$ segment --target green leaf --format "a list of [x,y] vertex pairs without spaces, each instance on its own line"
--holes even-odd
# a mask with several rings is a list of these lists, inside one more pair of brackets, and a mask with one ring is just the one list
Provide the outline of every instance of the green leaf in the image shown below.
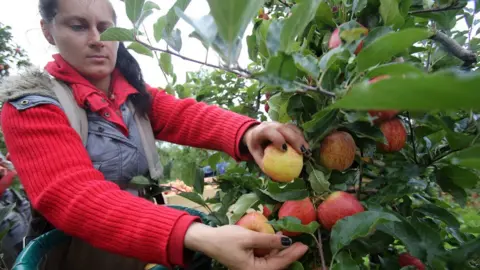
[[310,166],[309,174],[309,178],[308,179],[310,183],[312,188],[315,192],[319,194],[323,194],[329,191],[330,183],[329,183],[327,178],[323,172],[314,168]]
[[379,127],[375,125],[372,125],[368,122],[356,122],[344,125],[344,127],[353,132],[356,137],[361,138],[366,138],[371,139],[377,142],[386,143],[387,143],[386,139]]
[[175,3],[169,10],[165,16],[166,18],[166,24],[164,29],[166,33],[171,34],[175,26],[178,22],[179,21],[179,17],[176,10],[185,11],[186,9],[189,5],[191,1],[192,0],[177,0]]
[[289,267],[288,270],[304,270],[303,264],[297,261],[293,262]]
[[135,41],[134,34],[133,30],[117,27],[111,27],[104,31],[101,35],[101,40],[104,41]]
[[397,221],[399,221],[398,218],[391,214],[385,212],[369,211],[365,211],[342,219],[337,222],[332,229],[330,242],[330,246],[332,253],[335,256],[341,249],[349,244],[354,240],[361,237],[365,237],[372,233],[377,225]]
[[143,8],[145,0],[125,0],[125,8],[127,16],[134,26],[142,13]]
[[373,78],[382,75],[398,76],[407,75],[411,74],[412,76],[415,75],[422,75],[426,73],[421,69],[411,63],[386,63],[388,64],[379,65],[372,69],[367,72],[366,77],[371,78]]
[[341,251],[335,258],[338,263],[334,264],[332,268],[332,270],[360,270],[359,266],[358,268],[358,263],[354,260],[353,259],[349,253],[345,251]]
[[447,210],[441,207],[437,206],[433,204],[424,204],[414,210],[415,211],[419,212],[426,216],[429,216],[435,218],[444,222],[450,227],[455,228],[459,228],[460,224],[456,217]]
[[303,130],[309,134],[307,138],[312,141],[308,141],[312,148],[319,142],[337,126],[338,120],[339,110],[323,110],[318,112],[313,116],[311,120],[303,124]]
[[195,181],[193,185],[194,191],[200,194],[203,194],[204,190],[205,181],[204,178],[204,173],[202,169],[197,167],[196,170]]
[[426,251],[421,239],[420,235],[416,232],[415,228],[404,218],[399,222],[394,222],[378,225],[377,230],[381,231],[390,235],[401,241],[408,251],[414,256],[418,258],[422,258],[422,257],[426,256]]
[[277,220],[268,221],[274,228],[277,231],[299,232],[302,233],[313,234],[319,227],[320,226],[318,222],[314,221],[308,224],[304,225],[301,222],[299,218],[287,216]]
[[[480,170],[480,145],[475,145],[468,148],[453,154],[449,155],[448,157],[451,161],[452,164],[468,168]],[[458,88],[461,89],[463,88]]]
[[463,208],[467,203],[466,199],[467,195],[465,190],[456,184],[455,184],[453,179],[445,175],[444,176],[440,170],[436,173],[437,184],[441,187],[442,191],[450,193],[453,197],[457,203],[459,203]]
[[338,62],[346,62],[348,59],[348,55],[347,57],[348,52],[344,47],[340,46],[331,50],[330,50],[321,57],[319,64],[320,69],[324,72],[326,72],[331,67]]
[[160,6],[154,2],[150,1],[146,1],[144,4],[143,8],[144,12],[146,10],[152,10],[157,9],[155,10],[160,10]]
[[311,55],[303,55],[300,53],[295,53],[294,55],[293,53],[293,58],[297,67],[301,70],[305,72],[309,75],[313,77],[315,79],[319,77],[320,73],[319,63],[318,59]]
[[269,58],[266,67],[266,71],[270,74],[278,77],[285,80],[290,81],[295,80],[297,73],[297,69],[294,60],[292,56],[281,53],[276,56]]
[[137,186],[144,187],[148,186],[152,184],[149,179],[145,177],[140,175],[133,178],[132,179],[130,182],[132,184]]
[[291,92],[298,90],[298,85],[293,82],[282,78],[277,76],[278,75],[273,75],[266,72],[258,72],[260,73],[253,74],[252,78],[254,78],[265,84],[269,86],[276,87],[281,87],[284,91]]
[[178,52],[181,50],[182,45],[181,32],[179,29],[176,29],[171,32],[168,34],[164,29],[163,37],[167,44],[169,46]]
[[264,2],[264,0],[231,0],[227,1],[221,0],[207,0],[213,17],[218,28],[218,31],[221,37],[225,40],[227,47],[232,48],[228,51],[232,51],[237,39],[243,37],[243,35],[249,22],[253,19]]
[[[292,96],[292,94],[288,93],[281,93],[279,94],[274,95],[269,99],[268,103],[270,107],[270,109],[269,114],[272,119],[272,120],[277,121],[283,123],[285,123],[291,120],[290,116],[288,114],[288,106],[290,102],[289,101]],[[276,76],[271,76],[274,77]]]
[[230,224],[234,224],[245,214],[248,209],[252,208],[257,204],[259,203],[259,197],[254,193],[250,193],[240,196],[240,197],[235,203],[229,207],[227,217],[229,218],[229,222]]
[[136,53],[148,56],[153,57],[153,55],[152,51],[143,45],[137,42],[132,42],[128,47],[128,49],[130,49],[136,52]]
[[398,2],[397,0],[380,0],[380,6],[379,11],[381,15],[384,22],[384,25],[387,26],[393,25],[393,26],[396,30],[404,24],[404,19],[402,15],[400,13]]
[[268,182],[267,190],[262,189],[258,190],[260,192],[279,202],[284,202],[290,200],[300,200],[308,197],[308,192],[304,182],[302,179],[297,179],[292,182],[287,184],[283,184],[271,181]]
[[389,60],[396,55],[402,52],[411,46],[416,42],[426,39],[433,34],[426,29],[416,28],[408,28],[410,29],[405,29],[395,32],[388,33],[378,38],[360,52],[357,57],[358,64],[356,69],[360,72],[365,70],[370,67],[382,62]]
[[291,10],[292,15],[286,19],[285,18],[285,23],[282,31],[280,40],[281,40],[280,50],[286,52],[290,52],[292,45],[296,40],[296,37],[302,33],[303,33],[309,22],[313,20],[315,16],[321,0],[303,0],[297,3]]
[[158,42],[162,39],[164,31],[165,28],[167,23],[167,19],[166,16],[162,16],[161,18],[160,16],[156,23],[155,22],[153,26],[154,30],[154,37],[157,42]]
[[449,178],[456,185],[460,187],[468,189],[475,187],[480,180],[480,176],[471,170],[452,165],[440,168],[439,174],[444,178]]
[[[471,109],[480,108],[480,103],[475,101],[480,100],[480,92],[476,90],[480,84],[480,74],[463,74],[443,72],[437,72],[437,73],[420,76],[416,76],[401,78],[391,78],[382,80],[372,84],[366,82],[357,84],[352,88],[346,96],[332,105],[332,108],[339,108],[361,110],[370,110],[393,109],[417,111],[442,110]],[[433,96],[436,102],[431,102]]]
[[170,75],[174,74],[173,66],[171,62],[171,55],[168,53],[161,53],[159,61],[160,66],[162,69],[166,74]]
[[[456,266],[456,268],[451,269],[465,269],[465,264],[467,264],[469,259],[470,259],[476,255],[478,256],[478,250],[480,250],[480,236],[475,239],[471,240],[460,247],[447,251],[443,257],[447,257],[446,258],[450,267]],[[459,266],[462,267],[463,268],[459,268]]]
[[[334,27],[336,26],[335,21],[334,23],[332,9],[326,1],[321,1],[318,7],[315,15],[315,19],[316,23],[320,25],[323,24],[330,25],[328,26]],[[359,0],[362,1],[364,0]]]
[[202,206],[207,206],[207,205],[203,198],[198,193],[190,192],[181,192],[183,193],[179,193],[178,195],[187,199]]

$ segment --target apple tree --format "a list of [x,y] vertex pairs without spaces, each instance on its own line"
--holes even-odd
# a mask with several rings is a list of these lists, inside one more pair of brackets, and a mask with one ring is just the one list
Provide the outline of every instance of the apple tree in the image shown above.
[[[102,39],[128,42],[131,50],[157,58],[164,75],[173,78],[165,88],[168,92],[181,98],[193,96],[199,100],[225,107],[261,120],[265,110],[271,120],[298,125],[312,148],[301,155],[289,147],[284,151],[267,147],[262,170],[252,162],[233,164],[224,175],[215,178],[219,190],[214,198],[203,198],[203,177],[198,173],[191,173],[194,191],[180,194],[208,208],[210,219],[218,225],[229,224],[243,225],[242,218],[255,218],[267,232],[280,231],[308,245],[311,249],[290,269],[478,269],[480,265],[480,245],[477,202],[480,164],[480,105],[478,52],[480,48],[477,13],[480,9],[478,1],[448,0],[348,0],[207,0],[211,12],[192,18],[185,13],[191,0],[178,0],[152,27],[155,44],[141,27],[145,18],[161,8],[153,2],[141,0],[125,0],[126,13],[133,24],[131,28],[110,28],[102,34]],[[188,37],[200,40],[206,50],[213,50],[223,62],[217,65],[183,56],[180,30],[174,27],[180,19],[185,21],[195,29]],[[170,57],[176,57],[217,69],[208,76],[200,76],[182,85],[177,84]],[[246,68],[237,64],[241,50],[247,50],[251,62]],[[210,153],[205,162],[213,165],[227,157],[221,153]],[[244,85],[238,85],[239,78],[247,84],[247,95]],[[165,49],[158,45],[159,41],[169,44]],[[216,77],[215,87],[207,87]],[[238,97],[242,102],[230,102]],[[223,267],[215,262],[216,270]]]
[[0,78],[10,75],[10,69],[14,66],[18,67],[22,67],[29,66],[30,64],[29,60],[24,50],[19,46],[13,42],[13,37],[11,33],[11,27],[7,25],[0,23]]

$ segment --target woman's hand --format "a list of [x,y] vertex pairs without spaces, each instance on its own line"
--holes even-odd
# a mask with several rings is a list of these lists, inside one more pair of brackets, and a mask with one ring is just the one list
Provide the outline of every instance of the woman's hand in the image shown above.
[[282,124],[278,122],[262,122],[261,124],[254,126],[246,131],[243,137],[243,142],[247,147],[249,151],[260,168],[263,168],[263,160],[265,146],[271,143],[280,150],[286,150],[286,143],[292,146],[299,154],[311,155],[311,151],[307,142],[306,141],[302,131],[295,125],[290,123],[288,124]]
[[[292,243],[290,238],[279,235],[261,233],[245,229],[236,225],[228,225],[214,228],[200,223],[193,223],[186,232],[184,243],[186,248],[201,252],[223,264],[231,270],[248,270],[252,269],[263,270],[275,270],[286,269],[289,265],[303,256],[309,247],[301,243]],[[270,254],[264,257],[255,257],[252,250],[258,248],[273,250]]]

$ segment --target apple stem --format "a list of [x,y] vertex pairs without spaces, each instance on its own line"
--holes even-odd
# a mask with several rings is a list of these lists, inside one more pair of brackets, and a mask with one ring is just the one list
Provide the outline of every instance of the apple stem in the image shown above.
[[318,229],[317,232],[318,237],[317,241],[317,245],[319,250],[319,253],[321,261],[322,266],[322,270],[327,270],[324,256],[323,249],[321,233],[320,229]]

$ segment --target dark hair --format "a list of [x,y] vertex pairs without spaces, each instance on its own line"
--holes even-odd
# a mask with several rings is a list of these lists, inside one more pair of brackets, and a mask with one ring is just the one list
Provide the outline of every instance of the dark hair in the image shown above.
[[[130,53],[122,42],[120,42],[117,54],[116,66],[130,84],[138,90],[138,94],[132,95],[131,100],[136,110],[143,115],[146,116],[151,107],[151,97],[146,88],[141,69],[137,61]],[[39,0],[39,11],[42,18],[49,23],[53,20],[57,13],[58,7],[58,0]],[[116,14],[112,5],[112,10],[115,23],[116,21]]]

